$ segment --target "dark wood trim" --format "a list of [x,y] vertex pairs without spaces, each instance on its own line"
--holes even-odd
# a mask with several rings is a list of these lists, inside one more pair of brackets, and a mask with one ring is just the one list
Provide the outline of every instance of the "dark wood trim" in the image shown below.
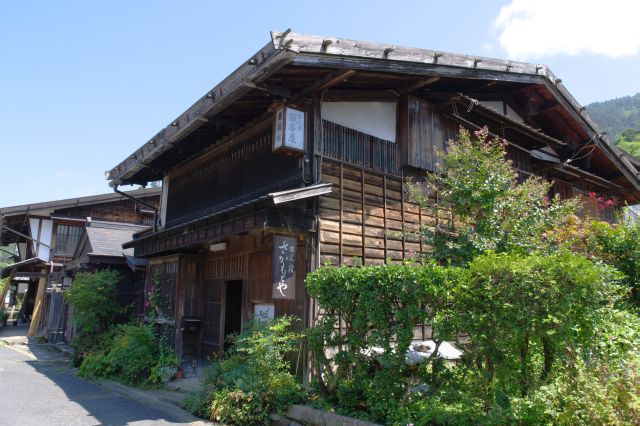
[[399,93],[402,94],[409,93],[418,90],[434,83],[442,78],[438,76],[430,76],[425,78],[424,78],[413,84],[404,87],[399,90]]
[[397,102],[399,99],[399,95],[393,91],[389,90],[328,90],[323,93],[322,98],[322,102]]
[[546,79],[541,75],[522,74],[503,71],[496,71],[483,69],[465,68],[429,63],[406,62],[367,58],[331,56],[307,53],[299,53],[292,61],[292,65],[297,66],[359,70],[423,76],[431,76],[487,80],[495,80],[534,84],[542,84]]
[[344,192],[343,181],[344,183],[343,168],[343,164],[339,164],[340,176],[340,188],[339,211],[339,266],[343,266],[343,207],[344,201],[343,196]]

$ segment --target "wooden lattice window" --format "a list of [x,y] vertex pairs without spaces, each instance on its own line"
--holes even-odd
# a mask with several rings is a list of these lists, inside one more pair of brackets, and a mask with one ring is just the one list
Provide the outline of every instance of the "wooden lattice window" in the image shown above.
[[55,255],[60,256],[69,257],[73,256],[75,250],[83,232],[83,227],[70,225],[57,224],[56,233]]

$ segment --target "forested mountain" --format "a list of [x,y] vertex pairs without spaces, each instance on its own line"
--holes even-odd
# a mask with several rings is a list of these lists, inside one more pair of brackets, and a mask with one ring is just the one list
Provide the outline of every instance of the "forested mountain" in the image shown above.
[[640,158],[640,92],[638,94],[590,104],[586,107],[589,114],[607,134],[611,140],[615,141],[618,146],[635,156]]

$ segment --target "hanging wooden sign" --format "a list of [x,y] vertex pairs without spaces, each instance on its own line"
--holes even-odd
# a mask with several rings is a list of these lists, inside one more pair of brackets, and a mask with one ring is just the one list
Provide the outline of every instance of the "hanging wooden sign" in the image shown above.
[[296,251],[297,245],[297,241],[296,237],[275,235],[274,238],[272,269],[272,298],[277,299],[295,299]]
[[277,151],[304,152],[305,142],[305,112],[285,105],[276,109],[274,114],[273,137],[273,150]]

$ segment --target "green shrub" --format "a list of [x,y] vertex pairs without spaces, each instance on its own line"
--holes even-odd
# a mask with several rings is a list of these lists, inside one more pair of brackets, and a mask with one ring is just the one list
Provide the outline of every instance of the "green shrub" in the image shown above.
[[505,412],[504,420],[518,420],[530,423],[567,425],[582,424],[609,424],[634,425],[640,416],[640,321],[634,313],[608,309],[602,309],[596,315],[598,319],[595,328],[594,344],[590,351],[579,349],[568,350],[567,362],[559,365],[548,382],[533,391],[525,398],[514,398],[510,412]]
[[72,285],[65,293],[65,298],[73,310],[72,320],[77,329],[72,341],[72,346],[74,350],[74,364],[79,365],[83,357],[100,347],[105,338],[104,334],[114,322],[115,318],[123,310],[116,302],[117,291],[116,286],[120,278],[118,273],[108,270],[91,273],[78,273],[74,278]]
[[[603,410],[636,412],[637,375],[623,373],[638,370],[637,356],[630,356],[640,343],[638,321],[629,321],[636,316],[616,308],[626,295],[625,287],[620,285],[620,274],[614,269],[563,249],[549,254],[484,254],[471,261],[467,268],[439,266],[433,263],[342,268],[323,268],[308,275],[306,282],[309,294],[316,299],[325,314],[309,333],[309,342],[315,365],[315,376],[324,398],[341,413],[385,423],[444,424],[502,424],[546,418],[535,410],[545,389],[560,389],[558,397],[582,394],[587,406],[600,405]],[[431,324],[435,341],[454,339],[461,331],[469,335],[469,342],[463,346],[464,356],[457,364],[446,364],[434,357],[420,366],[405,366],[405,355],[413,337],[414,327],[422,323]],[[428,394],[412,393],[411,388],[418,384],[429,384]],[[372,356],[366,350],[374,347],[382,348],[382,353]],[[571,384],[566,381],[577,377],[585,380]],[[338,318],[343,322],[342,332],[338,327]],[[550,423],[557,422],[560,417],[551,417]],[[614,369],[614,365],[628,365]]]
[[237,337],[234,344],[227,352],[224,359],[213,364],[205,369],[201,390],[189,396],[185,401],[184,406],[194,413],[223,423],[243,425],[266,424],[270,413],[276,411],[284,411],[292,404],[302,401],[304,397],[303,389],[291,372],[291,363],[286,360],[286,356],[300,350],[302,336],[298,333],[290,331],[292,317],[283,317],[270,322],[254,322],[246,325],[246,330]]
[[631,289],[630,301],[640,308],[640,224],[630,223],[609,224],[604,222],[593,221],[590,225],[587,241],[587,250],[589,254],[602,260],[615,267],[625,275],[623,282]]
[[200,417],[208,419],[211,418],[211,412],[212,392],[206,392],[203,390],[196,392],[192,392],[187,395],[182,402],[182,407],[188,411]]
[[263,399],[260,394],[256,392],[225,388],[214,392],[212,396],[211,407],[211,419],[216,421],[234,425],[265,425],[269,423],[269,412],[265,409]]
[[624,288],[617,284],[620,276],[613,268],[593,262],[582,256],[565,251],[559,251],[549,255],[488,254],[478,257],[469,264],[470,275],[468,280],[457,292],[456,302],[462,327],[471,337],[470,351],[476,358],[475,363],[502,392],[513,394],[518,391],[524,397],[530,388],[545,380],[564,355],[563,349],[569,347],[589,349],[593,346],[599,310],[604,306],[613,308],[618,301],[624,298]]
[[151,382],[156,383],[162,381],[164,375],[168,375],[172,377],[176,373],[179,366],[179,359],[174,349],[163,341],[161,341],[159,348],[159,354],[155,366],[151,369],[150,376]]
[[[462,268],[438,266],[431,261],[420,265],[391,265],[348,268],[322,268],[306,276],[307,292],[317,300],[324,313],[309,334],[309,346],[313,354],[314,375],[322,392],[331,400],[339,404],[339,410],[346,414],[369,417],[374,420],[383,421],[399,406],[412,384],[422,383],[437,376],[436,356],[420,368],[405,365],[406,353],[414,337],[414,327],[423,324],[431,325],[435,341],[440,342],[455,338],[457,317],[453,309],[454,294],[466,272]],[[369,350],[380,347],[381,353],[372,356]],[[339,321],[343,322],[343,330],[338,329]]]
[[158,339],[152,325],[117,325],[110,340],[102,342],[102,349],[87,355],[80,366],[79,374],[84,377],[116,378],[126,383],[138,385],[147,383],[153,379],[150,377],[152,369],[156,366],[159,353]]

